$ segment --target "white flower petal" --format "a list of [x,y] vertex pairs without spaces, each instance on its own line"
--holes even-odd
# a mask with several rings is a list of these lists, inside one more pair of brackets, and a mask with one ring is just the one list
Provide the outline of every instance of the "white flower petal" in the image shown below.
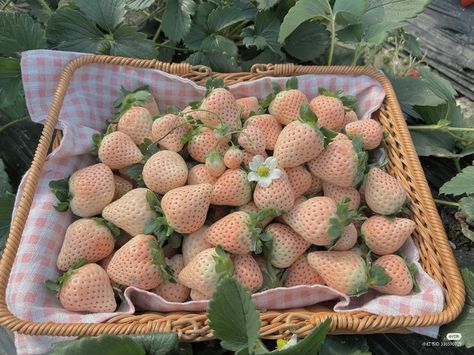
[[269,169],[273,169],[277,168],[278,163],[276,158],[272,156],[273,157],[269,157],[265,160],[265,164]]
[[257,176],[259,175],[252,171],[248,173],[247,177],[248,181],[259,181],[260,177],[261,176]]
[[269,176],[270,178],[275,179],[279,179],[282,175],[282,171],[279,169],[274,169],[270,171]]
[[258,184],[262,187],[266,188],[267,187],[272,183],[273,179],[268,176],[266,177],[260,177],[258,181]]
[[252,159],[249,164],[249,168],[253,171],[257,171],[258,168],[264,163],[264,159],[263,156],[259,155],[255,155]]

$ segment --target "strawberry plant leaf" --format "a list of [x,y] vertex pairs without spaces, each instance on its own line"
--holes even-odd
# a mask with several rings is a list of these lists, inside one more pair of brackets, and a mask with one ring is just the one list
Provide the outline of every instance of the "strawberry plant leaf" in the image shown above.
[[257,12],[257,10],[253,4],[249,1],[234,1],[232,2],[228,2],[232,5],[228,6],[220,6],[212,10],[209,15],[207,21],[208,27],[211,32],[218,32],[230,26],[242,21],[246,21],[254,19]]
[[423,106],[435,106],[446,103],[444,99],[439,97],[433,92],[428,84],[419,78],[408,77],[400,78],[390,77],[391,82],[394,89],[400,102],[405,104]]
[[329,46],[329,38],[330,34],[326,29],[326,27],[319,23],[314,21],[301,23],[288,37],[285,42],[284,49],[291,56],[301,61],[312,61],[322,56],[326,51]]
[[464,197],[459,200],[459,210],[464,216],[466,221],[469,225],[474,227],[474,196],[467,196],[469,197]]
[[318,354],[321,347],[324,343],[330,328],[331,322],[331,318],[326,318],[321,324],[316,327],[302,340],[297,343],[297,344],[281,350],[272,351],[271,354],[282,355],[299,355],[314,354]]
[[126,3],[126,7],[129,9],[136,11],[143,10],[148,8],[155,3],[155,0],[127,0]]
[[16,58],[0,58],[0,108],[4,108],[8,106],[13,105],[19,96],[22,89],[21,73],[20,64],[20,60]]
[[157,51],[153,46],[153,42],[147,39],[146,34],[138,31],[138,27],[122,25],[116,29],[112,36],[114,37],[110,41],[110,55],[145,58],[155,58],[157,55]]
[[357,1],[347,0],[336,0],[333,7],[333,12],[337,23],[344,24],[358,23],[362,15],[367,11],[368,5],[368,0],[361,0]]
[[354,186],[359,186],[362,182],[364,178],[366,169],[367,169],[368,156],[367,152],[363,149],[363,137],[360,135],[356,135],[352,140],[352,144],[354,151],[357,155],[358,161],[356,176],[354,183]]
[[248,48],[254,46],[260,50],[267,48],[276,54],[281,58],[284,58],[284,54],[281,50],[281,45],[278,41],[278,32],[281,24],[279,20],[275,17],[273,13],[269,11],[264,11],[262,12],[258,12],[255,18],[255,25],[243,29],[240,36],[243,38],[243,44]]
[[[142,346],[137,342],[132,339],[132,337],[123,337],[111,335],[103,335],[96,337],[85,337],[77,340],[60,342],[53,344],[51,355],[83,355],[81,354],[96,355],[145,355],[146,353]],[[152,334],[158,336],[162,334]]]
[[45,36],[45,32],[42,28],[40,24],[35,22],[32,17],[24,14],[9,12],[0,12],[0,54],[9,57],[18,57],[21,52],[28,50],[39,49],[47,47]]
[[144,85],[132,91],[129,91],[122,87],[121,90],[122,92],[122,96],[114,102],[113,106],[113,110],[114,114],[120,116],[124,113],[130,108],[134,106],[139,106],[149,101],[153,98],[148,85]]
[[221,346],[226,349],[237,352],[238,351],[247,348],[250,354],[254,354],[259,336],[259,332],[260,324],[259,313],[256,309],[255,303],[251,298],[250,293],[245,290],[239,282],[234,279],[229,277],[224,277],[218,284],[212,298],[209,303],[207,311],[209,322],[215,336],[221,340]]
[[174,353],[178,349],[179,343],[178,335],[175,333],[167,333],[161,332],[159,333],[132,335],[122,336],[122,338],[128,338],[133,340],[137,343],[144,349],[146,354],[161,355],[166,355]]
[[449,194],[456,196],[459,196],[465,194],[474,194],[474,166],[471,165],[463,169],[462,171],[449,181],[442,185],[439,192],[446,195]]
[[267,10],[271,8],[280,2],[280,0],[257,0],[257,5],[259,10]]
[[79,0],[74,0],[74,4],[84,13],[86,17],[90,19],[107,32],[112,33],[125,19],[125,0],[103,0],[99,1]]
[[427,85],[434,94],[446,101],[450,100],[455,98],[456,92],[450,83],[450,82],[436,74],[426,67],[420,67],[416,69],[418,70],[421,76],[421,80]]
[[162,29],[168,38],[175,42],[181,41],[188,33],[191,27],[191,16],[194,14],[196,5],[193,0],[166,0],[165,10],[162,19]]

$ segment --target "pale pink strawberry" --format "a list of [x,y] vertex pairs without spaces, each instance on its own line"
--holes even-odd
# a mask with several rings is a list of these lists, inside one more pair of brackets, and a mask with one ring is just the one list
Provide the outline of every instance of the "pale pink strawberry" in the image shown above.
[[121,132],[129,136],[136,145],[143,143],[145,139],[151,139],[152,133],[152,127],[153,121],[152,116],[149,111],[145,108],[138,106],[133,106],[126,111],[120,118],[117,127],[117,131]]
[[331,249],[331,250],[340,251],[344,251],[349,250],[353,248],[357,242],[358,235],[357,230],[354,224],[352,223],[345,227],[343,232],[341,236],[334,245]]
[[307,196],[311,196],[312,197],[322,191],[322,180],[313,174],[311,174],[311,178],[312,180],[310,188],[306,191],[305,195]]
[[292,168],[286,168],[285,170],[289,181],[292,188],[294,192],[295,198],[297,198],[306,193],[312,186],[313,180],[311,173],[302,165]]
[[272,248],[270,258],[272,265],[278,268],[286,268],[293,264],[310,246],[311,244],[304,239],[290,227],[286,225],[277,223],[272,223],[266,227],[265,232],[272,236]]
[[387,218],[383,216],[372,216],[363,223],[361,227],[361,232],[364,238],[366,244],[375,254],[382,255],[392,254],[399,250],[408,238],[414,231],[416,227],[416,223],[410,219],[404,218]]
[[363,258],[356,253],[351,251],[316,251],[308,254],[308,262],[310,266],[316,270],[328,286],[346,295],[357,295],[367,290],[367,281],[366,264]]
[[184,237],[182,243],[182,252],[184,265],[187,265],[192,259],[195,256],[200,252],[206,249],[212,248],[212,245],[205,240],[204,235],[205,231],[209,228],[207,226],[203,226],[198,230]]
[[374,167],[369,170],[364,183],[364,198],[369,208],[376,213],[384,215],[389,215],[397,213],[402,207],[407,197],[405,191],[398,180],[382,170]]
[[345,114],[344,118],[343,127],[344,127],[348,124],[352,122],[358,121],[358,118],[356,113],[352,110],[348,111],[346,111]]
[[268,112],[276,118],[281,125],[286,125],[293,121],[298,119],[301,105],[308,102],[307,98],[304,93],[296,89],[289,89],[291,90],[280,91],[275,97],[268,108]]
[[244,255],[235,255],[232,259],[234,267],[234,272],[233,277],[246,289],[250,292],[253,293],[260,289],[263,283],[263,276],[258,264],[253,257],[249,253]]
[[307,258],[307,254],[302,254],[288,269],[287,277],[286,278],[284,284],[285,287],[290,287],[302,285],[324,285],[324,281],[316,270],[309,265]]
[[120,132],[114,132],[106,135],[102,140],[99,147],[98,154],[99,160],[103,163],[107,165],[112,169],[119,169],[127,167],[140,162],[143,158],[143,155],[130,137],[124,133]]
[[282,130],[282,126],[274,116],[269,114],[263,114],[261,115],[256,115],[251,117],[247,120],[246,127],[252,126],[258,128],[264,136],[265,140],[265,150],[274,150],[275,145],[280,134]]
[[184,145],[182,141],[183,137],[191,130],[191,126],[184,117],[173,114],[168,114],[158,118],[153,122],[152,129],[152,141],[159,144],[160,148],[177,152],[181,151]]
[[224,250],[234,254],[242,255],[250,253],[254,247],[256,221],[246,212],[242,211],[237,211],[228,215],[211,225],[208,230],[203,234],[206,241],[215,246],[220,245]]
[[145,225],[150,221],[156,218],[156,214],[151,208],[147,199],[147,194],[152,192],[145,188],[138,188],[132,190],[117,200],[108,205],[102,212],[103,218],[130,234],[131,236],[135,236],[139,234],[144,234]]
[[258,184],[256,185],[253,196],[255,204],[259,209],[276,209],[285,211],[289,211],[293,207],[295,198],[294,192],[289,181],[286,173],[282,169],[282,174],[280,178],[273,180],[268,187],[263,187]]
[[179,187],[169,191],[164,195],[161,201],[161,207],[166,218],[169,226],[179,233],[184,233],[188,234],[196,231],[201,228],[204,224],[209,207],[213,186],[209,184],[199,184]]
[[345,197],[350,198],[349,205],[349,209],[357,209],[360,204],[360,194],[356,188],[352,187],[343,187],[331,184],[332,183],[324,182],[322,184],[324,195],[331,198],[338,203],[342,202]]
[[208,169],[205,164],[197,164],[189,170],[187,182],[187,185],[208,184],[214,184],[217,180],[217,178],[213,176],[212,175]]
[[98,264],[90,263],[73,270],[71,269],[60,278],[59,300],[63,308],[69,311],[76,312],[86,312],[93,313],[106,312],[104,313],[114,312],[117,306],[110,280],[105,271]]
[[280,167],[283,168],[288,168],[295,167],[310,161],[318,157],[324,149],[324,140],[323,136],[316,125],[305,122],[297,121],[290,123],[286,126],[283,129],[277,140],[274,150],[274,156],[277,160]]
[[133,184],[128,180],[118,175],[113,176],[114,180],[115,190],[113,199],[114,201],[118,199],[133,189]]
[[384,255],[371,264],[383,268],[385,272],[391,279],[386,285],[382,286],[371,285],[370,287],[382,293],[394,295],[404,296],[410,294],[414,286],[413,278],[409,268],[404,260],[397,255]]
[[215,183],[211,198],[211,204],[216,205],[241,206],[249,202],[252,198],[252,191],[250,183],[247,178],[247,173],[241,169],[237,169],[233,170],[229,169],[222,174]]
[[239,168],[243,161],[244,153],[244,152],[237,147],[235,146],[231,146],[225,153],[223,159],[225,166],[230,169],[235,169]]
[[[165,281],[155,288],[153,291],[164,299],[169,302],[185,302],[188,298],[190,293],[190,289],[183,285],[178,282]],[[183,255],[178,254],[165,261],[174,274],[176,278],[184,267]]]
[[265,150],[266,143],[265,141],[265,137],[258,127],[252,126],[246,126],[240,133],[238,137],[238,142],[241,147],[245,150],[253,154],[262,154]]
[[369,150],[374,149],[379,146],[382,140],[383,136],[383,131],[382,127],[379,122],[369,118],[360,120],[350,123],[345,126],[345,131],[349,138],[353,138],[357,135],[361,135],[363,138],[363,145],[365,150]]
[[286,223],[291,227],[306,240],[312,244],[323,246],[327,246],[332,245],[333,239],[329,236],[328,231],[330,224],[330,219],[336,215],[336,203],[331,198],[325,197],[313,197],[301,203],[292,209],[285,218]]
[[191,300],[196,301],[205,300],[209,300],[211,296],[207,296],[204,294],[194,289],[191,289],[190,296]]
[[340,139],[332,141],[320,155],[308,163],[311,173],[318,177],[322,180],[338,186],[345,187],[354,186],[358,184],[362,178],[362,174],[365,167],[366,157],[366,153],[362,151],[359,145],[347,139]]
[[340,130],[343,126],[345,117],[345,113],[344,106],[341,100],[337,98],[323,95],[319,95],[311,100],[309,105],[310,105],[311,110],[315,113],[318,118],[318,122],[321,127],[326,127],[335,131]]
[[218,253],[213,247],[202,251],[193,258],[181,271],[178,276],[177,281],[186,286],[192,289],[191,293],[195,290],[199,292],[199,294],[190,294],[192,298],[196,297],[200,299],[210,299],[215,290],[217,283],[221,276],[219,272],[216,269],[216,263],[219,262],[227,266],[227,273],[231,273],[233,267],[230,257]]
[[188,177],[188,169],[185,161],[177,152],[165,150],[163,150],[156,153],[147,160],[143,168],[142,174],[145,185],[151,190],[160,194],[164,194],[169,191],[175,188],[180,187],[185,185]]
[[[251,213],[258,214],[260,211],[253,201],[251,201],[246,204],[239,207],[238,210],[241,211],[249,212]],[[258,227],[259,226],[263,228],[267,226],[273,219],[275,217],[271,216],[268,216],[262,221],[258,223]]]
[[[68,181],[68,187],[69,191],[61,191],[65,194],[71,196],[68,201],[71,212],[80,217],[89,217],[100,214],[103,209],[113,200],[115,189],[113,174],[110,168],[104,164],[98,163],[79,170],[72,174]],[[51,181],[50,186],[54,193],[55,190]],[[58,204],[57,209],[61,210]]]
[[145,290],[149,290],[155,288],[171,276],[166,267],[164,254],[155,237],[150,235],[140,234],[134,237],[118,250],[115,253],[107,268],[107,273],[111,280],[121,285],[132,286]]
[[222,154],[218,151],[214,150],[209,153],[206,158],[205,165],[207,169],[211,175],[217,178],[223,174],[226,170],[226,166],[225,166]]
[[288,212],[283,214],[279,216],[274,219],[275,222],[290,225],[290,221],[292,221],[293,217],[294,216],[298,206],[309,199],[305,196],[301,196],[296,199],[295,200],[293,208],[288,211]]
[[257,98],[253,96],[249,97],[247,97],[241,98],[236,100],[237,105],[241,111],[241,116],[243,120],[247,119],[251,113],[255,113],[259,112],[260,108],[259,103]]
[[[243,164],[246,169],[249,169],[249,164],[255,156],[256,155],[244,150],[243,153]],[[260,154],[256,154],[263,157],[263,159],[266,159],[268,156],[269,155],[265,152],[264,152]]]
[[241,125],[239,114],[239,108],[232,93],[223,88],[214,88],[203,100],[200,106],[199,118],[206,127],[213,128],[217,127],[221,123],[225,124],[232,131],[239,129]]
[[57,263],[58,270],[66,271],[76,263],[83,259],[87,262],[96,262],[106,257],[112,253],[115,245],[115,240],[111,230],[107,226],[104,220],[100,219],[79,219],[74,222],[67,228],[61,249],[58,256]]
[[199,133],[192,138],[187,145],[187,149],[191,157],[195,160],[199,162],[204,163],[208,154],[212,151],[216,150],[223,154],[224,154],[228,147],[228,138],[218,138],[215,134],[213,130],[207,127],[202,127]]

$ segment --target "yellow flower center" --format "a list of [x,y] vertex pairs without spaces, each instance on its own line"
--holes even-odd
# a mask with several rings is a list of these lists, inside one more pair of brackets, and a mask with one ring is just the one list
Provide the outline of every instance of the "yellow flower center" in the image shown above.
[[263,177],[267,177],[269,175],[270,171],[270,170],[267,166],[263,165],[262,165],[258,167],[257,172],[259,176]]

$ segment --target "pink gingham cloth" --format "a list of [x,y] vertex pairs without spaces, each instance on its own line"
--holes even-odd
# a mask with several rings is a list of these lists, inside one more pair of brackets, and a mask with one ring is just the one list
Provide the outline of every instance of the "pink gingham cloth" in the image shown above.
[[[93,160],[88,154],[92,135],[105,127],[105,120],[109,118],[113,101],[119,96],[121,86],[131,89],[148,83],[163,112],[168,106],[184,108],[188,102],[200,99],[205,89],[188,80],[153,69],[142,69],[122,66],[95,64],[82,67],[76,71],[70,83],[60,114],[58,126],[65,132],[60,147],[50,154],[41,174],[29,217],[26,224],[10,277],[6,296],[9,309],[19,318],[37,322],[101,322],[121,313],[133,314],[136,310],[165,311],[202,311],[206,309],[207,301],[196,301],[178,304],[165,301],[156,294],[130,287],[125,292],[127,303],[123,302],[115,313],[84,314],[65,311],[60,305],[58,299],[44,288],[44,280],[58,277],[56,261],[66,229],[73,219],[71,213],[60,213],[54,210],[55,196],[49,191],[48,181],[66,177],[78,169],[91,164]],[[419,255],[412,241],[408,240],[402,249],[408,260],[415,262],[419,269],[418,280],[422,292],[403,297],[382,295],[371,292],[361,297],[352,299],[326,286],[300,286],[289,288],[276,288],[253,296],[259,309],[281,309],[306,306],[329,300],[336,300],[335,311],[340,312],[360,310],[382,315],[417,314],[438,312],[442,310],[444,301],[441,287],[423,271],[418,262]],[[43,123],[49,109],[61,72],[68,62],[84,54],[68,52],[38,50],[23,53],[21,63],[23,83],[29,112],[33,121]],[[332,91],[339,89],[358,98],[358,116],[365,118],[378,109],[384,98],[382,86],[367,76],[304,75],[299,77],[299,87],[310,98],[317,95],[318,87],[322,86]],[[41,354],[49,351],[53,342],[65,339],[60,337],[27,336],[16,334],[15,338],[18,354]],[[251,96],[264,97],[271,89],[270,80],[276,80],[283,86],[287,78],[262,78],[255,81],[235,84],[229,87],[236,97]],[[438,326],[412,329],[426,335],[437,336]],[[17,195],[21,195],[24,179]]]

